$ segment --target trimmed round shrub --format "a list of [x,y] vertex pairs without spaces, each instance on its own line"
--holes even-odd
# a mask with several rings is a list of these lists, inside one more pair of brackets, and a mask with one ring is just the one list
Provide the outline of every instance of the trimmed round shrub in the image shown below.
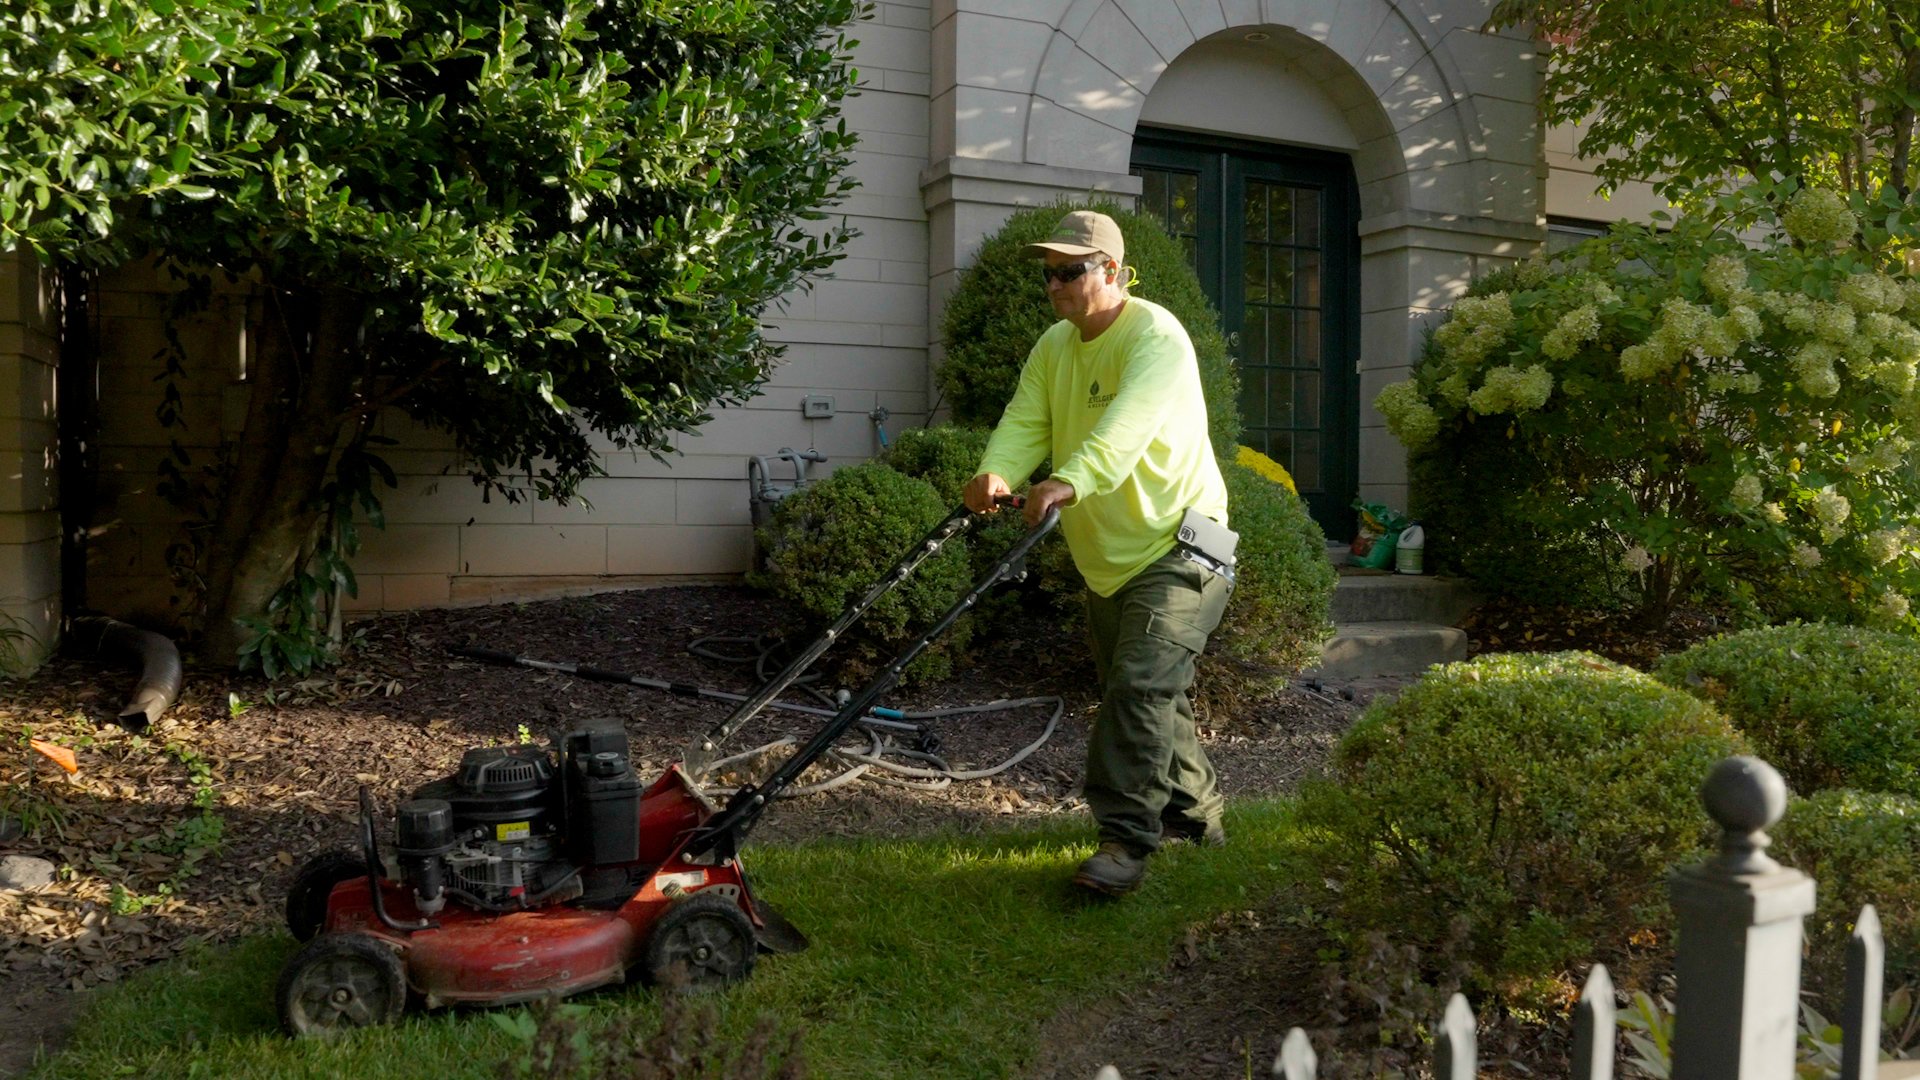
[[1218,459],[1233,461],[1241,425],[1238,409],[1238,380],[1230,361],[1218,314],[1207,299],[1181,247],[1154,218],[1106,202],[1062,203],[1019,211],[985,242],[945,308],[941,329],[946,352],[936,380],[956,423],[965,426],[995,426],[1015,390],[1022,365],[1041,334],[1057,321],[1043,287],[1036,260],[1020,255],[1026,245],[1046,239],[1065,212],[1090,208],[1113,217],[1126,241],[1125,261],[1140,277],[1131,294],[1165,306],[1185,327],[1195,346],[1209,418],[1209,435]]
[[990,432],[986,429],[964,427],[952,424],[926,428],[912,428],[900,431],[880,459],[901,474],[926,481],[949,507],[959,504],[965,486],[984,455]]
[[1313,661],[1322,642],[1331,634],[1330,605],[1338,575],[1326,557],[1324,535],[1296,494],[1248,466],[1229,461],[1221,464],[1229,495],[1229,521],[1240,534],[1235,590],[1207,653],[1196,686],[1202,709],[1214,714],[1231,714],[1245,699],[1263,696],[1285,688],[1287,677]]
[[1806,963],[1808,985],[1824,994],[1830,1005],[1838,1005],[1843,987],[1847,941],[1862,905],[1873,903],[1882,925],[1886,946],[1885,985],[1894,987],[1920,980],[1920,801],[1901,795],[1834,789],[1792,802],[1783,820],[1770,832],[1776,841],[1768,854],[1817,880],[1817,910],[1805,925],[1809,947]]
[[1663,877],[1671,866],[1698,853],[1713,826],[1699,805],[1698,788],[1716,761],[1744,749],[1740,737],[1712,707],[1630,669],[1583,652],[1495,655],[1436,667],[1402,695],[1371,707],[1339,743],[1330,778],[1305,786],[1300,807],[1308,832],[1306,879],[1325,883],[1336,930],[1352,949],[1376,929],[1460,972],[1468,982],[1518,1001],[1534,1001],[1575,962],[1613,957],[1635,932],[1668,922]]
[[[876,461],[840,468],[826,478],[780,500],[769,524],[756,534],[767,555],[765,568],[749,573],[748,582],[795,604],[824,627],[861,596],[951,509],[930,485]],[[922,563],[912,576],[879,599],[828,654],[828,660],[855,672],[892,658],[962,594],[969,583],[967,538],[950,540],[938,554]],[[972,619],[964,616],[907,670],[911,678],[940,679],[951,673],[953,656],[965,648],[972,631]]]
[[1807,795],[1834,787],[1920,796],[1920,641],[1894,633],[1824,623],[1761,628],[1720,636],[1664,659],[1655,672],[1656,678],[1717,706],[1756,748],[1756,752],[1780,770],[1794,792]]

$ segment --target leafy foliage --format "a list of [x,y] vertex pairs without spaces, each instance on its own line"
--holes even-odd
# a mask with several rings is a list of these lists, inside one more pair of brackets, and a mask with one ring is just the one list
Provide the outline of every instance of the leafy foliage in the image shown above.
[[1326,902],[1350,948],[1372,928],[1433,953],[1455,939],[1454,920],[1466,923],[1457,957],[1470,982],[1528,1001],[1570,964],[1616,948],[1637,931],[1667,921],[1662,885],[1667,868],[1702,846],[1710,825],[1694,797],[1699,783],[1717,760],[1740,749],[1741,740],[1712,708],[1638,673],[1584,652],[1496,655],[1435,668],[1402,694],[1370,708],[1339,743],[1330,779],[1309,784],[1302,793],[1302,819],[1317,837],[1307,853],[1316,878],[1327,880]]
[[329,454],[363,443],[374,417],[390,406],[453,436],[477,480],[510,496],[567,497],[597,469],[596,445],[664,453],[673,434],[699,425],[711,404],[742,401],[765,377],[778,351],[761,337],[757,309],[833,261],[845,227],[800,225],[852,186],[845,174],[852,139],[837,115],[853,80],[843,28],[862,9],[856,0],[515,0],[340,0],[308,5],[260,5],[240,0],[106,0],[75,4],[28,0],[0,16],[0,245],[101,265],[141,252],[255,281],[268,299],[248,424],[221,497],[206,558],[210,637],[221,638],[235,618],[260,616],[318,533]]
[[996,425],[1015,389],[1021,368],[1039,336],[1056,321],[1033,260],[1020,254],[1026,245],[1045,240],[1064,213],[1089,208],[1113,217],[1126,241],[1125,262],[1139,274],[1131,293],[1166,307],[1185,326],[1196,351],[1208,415],[1209,433],[1216,457],[1223,462],[1234,460],[1241,424],[1238,408],[1238,387],[1217,313],[1206,298],[1184,252],[1156,219],[1103,202],[1061,203],[1017,211],[983,245],[948,302],[941,322],[946,355],[935,377],[956,422],[964,427]]
[[1895,987],[1920,981],[1920,801],[1908,795],[1831,789],[1792,802],[1786,815],[1771,832],[1776,842],[1768,854],[1817,880],[1817,909],[1807,922],[1807,984],[1833,1003],[1840,1002],[1844,979],[1846,944],[1862,905],[1874,904],[1886,942],[1886,986]]
[[1806,795],[1837,787],[1920,797],[1920,732],[1913,720],[1920,715],[1920,642],[1908,636],[1852,627],[1815,624],[1760,628],[1715,638],[1662,661],[1654,676],[1718,707],[1755,747],[1757,753],[1780,770],[1796,792]]
[[[926,482],[905,475],[878,461],[846,467],[782,499],[758,538],[767,555],[765,568],[750,573],[748,582],[794,603],[824,627],[864,594],[951,510]],[[961,595],[969,583],[966,537],[957,537],[873,605],[836,648],[835,658],[871,662],[888,660],[931,625],[935,617]],[[907,670],[910,676],[937,679],[950,675],[953,655],[963,650],[972,632],[972,621],[964,616]]]
[[1920,439],[1920,284],[1893,271],[1915,228],[1898,214],[1862,225],[1864,202],[1810,189],[1794,192],[1782,216],[1766,208],[1764,191],[1726,197],[1727,215],[1770,223],[1757,248],[1703,218],[1682,218],[1669,233],[1624,225],[1549,265],[1527,265],[1460,301],[1432,336],[1412,380],[1385,387],[1374,403],[1414,455],[1427,509],[1454,498],[1433,482],[1468,464],[1465,508],[1434,514],[1441,547],[1493,536],[1490,549],[1461,557],[1490,591],[1502,591],[1501,568],[1539,537],[1552,537],[1562,579],[1609,583],[1651,623],[1660,623],[1675,602],[1699,590],[1783,616],[1908,624],[1910,597],[1920,590],[1920,535],[1910,525],[1920,511],[1920,480],[1907,453]]
[[1680,204],[1708,200],[1729,178],[1768,181],[1783,178],[1871,194],[1884,185],[1903,200],[1911,191],[1916,107],[1920,105],[1920,27],[1912,5],[1894,0],[1852,0],[1843,4],[1796,0],[1728,4],[1709,0],[1650,0],[1634,3],[1581,0],[1499,0],[1490,19],[1495,26],[1527,25],[1552,48],[1542,93],[1546,122],[1581,124],[1580,153],[1609,187],[1633,179],[1652,179],[1661,194]]

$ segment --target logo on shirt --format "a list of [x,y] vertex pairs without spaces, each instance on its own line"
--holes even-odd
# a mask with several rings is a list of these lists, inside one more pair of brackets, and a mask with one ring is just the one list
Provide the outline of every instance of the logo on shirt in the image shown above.
[[1116,395],[1111,392],[1102,394],[1100,383],[1096,380],[1090,385],[1087,403],[1087,407],[1100,407],[1110,403]]

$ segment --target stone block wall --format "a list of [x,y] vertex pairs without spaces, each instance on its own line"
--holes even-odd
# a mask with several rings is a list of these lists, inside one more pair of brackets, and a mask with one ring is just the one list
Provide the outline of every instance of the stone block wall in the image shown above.
[[60,559],[55,376],[58,318],[52,275],[41,270],[31,255],[0,255],[0,677],[23,675],[35,670],[57,643],[60,614]]

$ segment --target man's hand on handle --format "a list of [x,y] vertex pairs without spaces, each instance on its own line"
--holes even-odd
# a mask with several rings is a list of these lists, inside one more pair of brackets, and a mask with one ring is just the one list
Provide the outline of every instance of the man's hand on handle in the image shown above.
[[975,513],[985,513],[996,509],[996,498],[1011,494],[1011,489],[1005,480],[996,474],[982,473],[971,478],[963,493],[963,502],[969,510]]
[[1033,485],[1026,498],[1024,509],[1024,519],[1029,528],[1037,526],[1050,509],[1064,506],[1076,499],[1076,493],[1071,484],[1051,478]]

